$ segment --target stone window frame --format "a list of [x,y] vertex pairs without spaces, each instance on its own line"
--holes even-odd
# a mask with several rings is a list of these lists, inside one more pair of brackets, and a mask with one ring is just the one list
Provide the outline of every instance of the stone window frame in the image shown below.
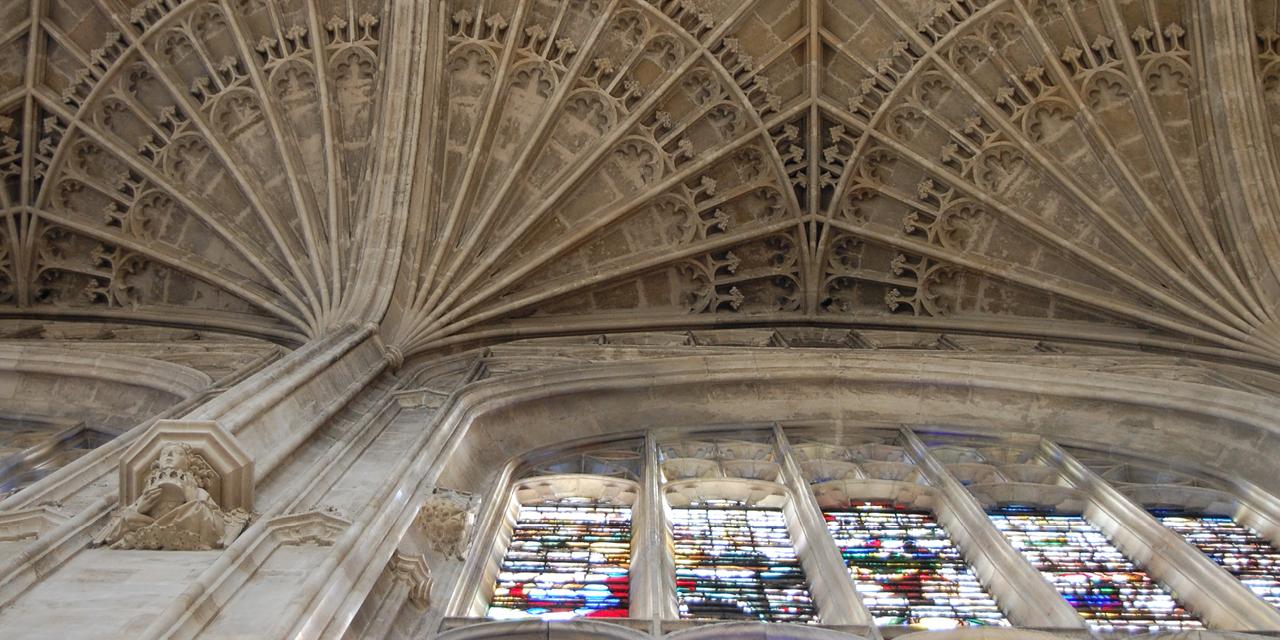
[[[31,485],[45,475],[63,467],[73,461],[62,459],[80,449],[88,452],[115,438],[116,434],[91,427],[82,422],[67,420],[37,420],[36,424],[41,424],[45,431],[40,440],[10,455],[0,459],[0,499],[13,495]],[[39,477],[30,477],[42,471]]]
[[[898,499],[931,511],[1015,629],[1084,630],[1086,623],[988,520],[985,509],[992,504],[991,488],[958,479],[970,470],[944,452],[957,449],[1022,450],[1045,466],[1059,484],[1040,489],[1039,503],[1078,512],[1101,528],[1127,556],[1175,594],[1178,601],[1203,620],[1207,629],[1273,630],[1280,614],[1179,536],[1155,522],[1140,503],[1084,465],[1060,444],[1032,434],[967,434],[968,444],[927,444],[923,438],[947,429],[867,425],[842,431],[850,434],[891,429],[916,473],[909,483],[862,476],[855,481],[857,499]],[[734,498],[728,487],[767,489],[777,498],[815,600],[819,627],[876,639],[881,635],[857,593],[836,544],[822,521],[819,499],[806,479],[797,447],[788,439],[805,426],[774,423],[697,428],[656,428],[637,434],[614,436],[591,444],[599,446],[644,437],[638,482],[598,475],[596,479],[634,485],[637,492],[632,505],[631,598],[629,618],[599,623],[658,635],[726,623],[722,621],[679,619],[674,581],[674,558],[670,551],[669,494],[674,489],[710,488],[710,496]],[[504,627],[482,618],[520,505],[518,492],[537,480],[563,489],[570,474],[516,478],[533,453],[509,461],[488,495],[476,544],[468,556],[445,618],[450,629],[484,623],[500,638]],[[747,429],[767,434],[779,472],[772,480],[714,477],[665,480],[659,448],[666,442],[729,439]],[[1244,514],[1274,544],[1280,545],[1280,500],[1242,481],[1214,477],[1236,506],[1233,515]],[[575,446],[568,444],[539,451],[566,451]],[[1213,475],[1198,469],[1193,474],[1207,477]]]

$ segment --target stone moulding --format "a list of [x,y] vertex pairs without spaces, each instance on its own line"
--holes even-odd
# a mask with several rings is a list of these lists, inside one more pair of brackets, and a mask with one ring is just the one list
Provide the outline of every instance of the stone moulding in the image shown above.
[[131,504],[141,495],[153,462],[158,458],[161,448],[168,443],[184,443],[201,455],[219,477],[219,487],[209,492],[220,507],[228,511],[238,508],[252,510],[254,486],[253,460],[234,437],[214,421],[160,420],[153,425],[123,455],[120,464],[120,504]]
[[407,554],[397,550],[388,563],[388,569],[397,580],[402,580],[408,585],[409,589],[407,596],[409,602],[422,609],[427,609],[430,605],[430,592],[432,584],[429,567],[424,556],[420,553],[414,554]]
[[69,519],[46,505],[34,508],[0,513],[0,543],[36,539]]
[[280,516],[267,522],[267,536],[278,545],[295,545],[332,546],[337,537],[351,525],[350,521],[336,515],[321,511],[310,511],[303,513]]

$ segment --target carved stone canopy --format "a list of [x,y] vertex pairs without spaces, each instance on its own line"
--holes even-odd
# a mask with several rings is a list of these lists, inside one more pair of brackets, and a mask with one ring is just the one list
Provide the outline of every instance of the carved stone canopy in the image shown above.
[[215,502],[225,511],[240,508],[251,510],[253,501],[253,461],[232,435],[214,421],[159,420],[131,446],[122,458],[120,466],[120,504],[129,504],[138,498],[145,486],[147,477],[163,446],[172,443],[188,444],[217,473],[217,482],[206,489]]

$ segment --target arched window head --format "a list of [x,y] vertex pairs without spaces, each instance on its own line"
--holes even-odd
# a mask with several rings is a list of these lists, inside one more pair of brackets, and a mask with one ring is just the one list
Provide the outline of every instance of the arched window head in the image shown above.
[[[1076,455],[1084,464],[1114,485],[1131,500],[1145,509],[1165,527],[1180,535],[1190,544],[1238,579],[1259,597],[1275,607],[1280,607],[1280,546],[1280,526],[1272,519],[1260,515],[1249,500],[1238,495],[1231,482],[1191,468],[1174,469],[1158,461],[1128,459],[1101,452],[1076,449]],[[1253,493],[1246,488],[1242,493],[1246,495]]]
[[[932,511],[939,500],[936,490],[928,486],[919,468],[891,432],[869,433],[862,438],[848,436],[823,442],[820,435],[810,436],[807,442],[793,447],[831,536],[854,581],[862,603],[877,625],[935,629],[946,629],[967,626],[1001,626],[1009,624],[993,597],[989,595]],[[966,452],[960,451],[954,460],[980,474],[995,473]]]

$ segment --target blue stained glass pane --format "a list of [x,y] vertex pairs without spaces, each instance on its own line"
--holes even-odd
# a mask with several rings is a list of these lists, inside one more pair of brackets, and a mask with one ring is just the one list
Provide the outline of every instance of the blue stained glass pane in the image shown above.
[[879,625],[908,625],[932,628],[1008,625],[993,599],[988,595],[949,538],[928,512],[880,503],[863,503],[840,510],[824,510],[827,525],[849,568],[863,602]]
[[672,530],[675,554],[677,595],[681,617],[690,619],[759,620],[771,622],[814,623],[816,615],[806,580],[788,533],[782,513],[778,510],[724,507],[702,507],[672,509]]
[[1178,604],[1170,593],[1127,559],[1102,532],[1079,515],[1060,515],[1022,508],[1011,507],[989,513],[992,521],[1031,564],[1037,568],[1092,627],[1104,629],[1119,628],[1158,630],[1202,628],[1202,624]]
[[1178,533],[1241,581],[1259,596],[1274,606],[1280,607],[1280,552],[1257,532],[1236,522],[1231,517],[1153,509],[1153,513],[1167,527]]
[[494,619],[539,618],[551,620],[578,617],[627,617],[629,604],[629,566],[632,511],[628,508],[575,503],[558,505],[521,507],[508,549],[502,563],[487,616]]

